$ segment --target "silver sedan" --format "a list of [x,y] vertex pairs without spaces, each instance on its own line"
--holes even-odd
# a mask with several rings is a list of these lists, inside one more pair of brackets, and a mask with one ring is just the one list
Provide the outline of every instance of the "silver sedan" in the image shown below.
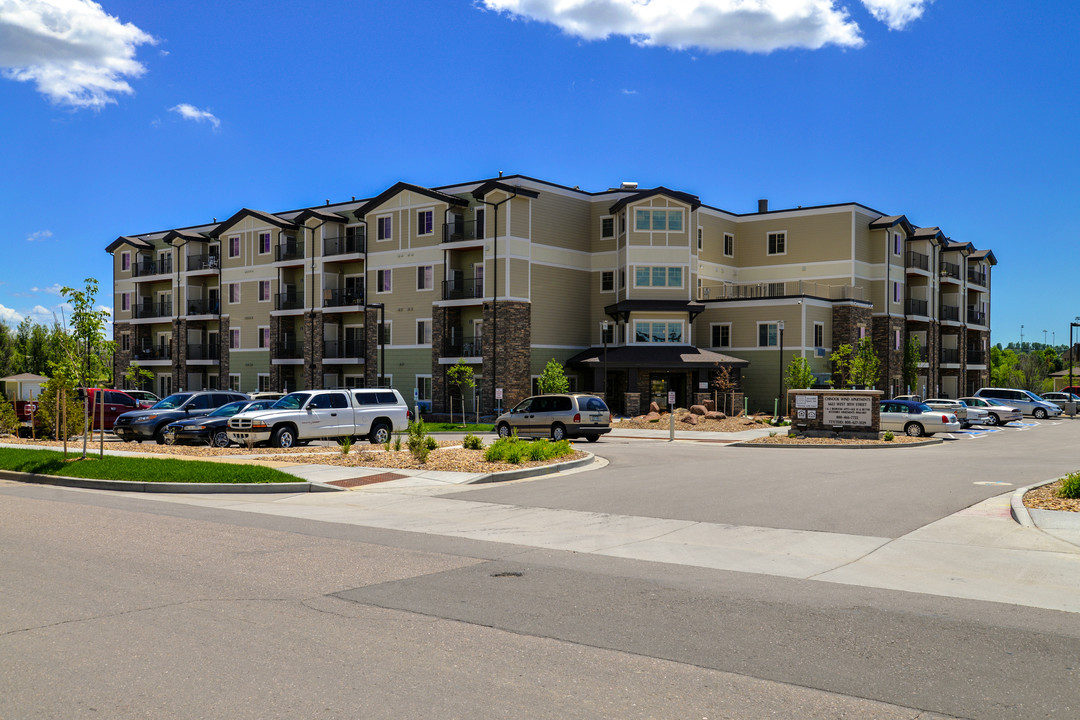
[[955,415],[946,411],[934,410],[923,403],[903,400],[884,400],[880,406],[880,429],[902,432],[910,436],[932,435],[938,432],[955,432],[962,428]]
[[990,400],[977,397],[965,397],[959,399],[972,408],[978,408],[984,410],[988,413],[986,420],[986,424],[993,426],[1000,425],[1010,422],[1020,422],[1024,419],[1022,411],[1016,408],[998,404]]

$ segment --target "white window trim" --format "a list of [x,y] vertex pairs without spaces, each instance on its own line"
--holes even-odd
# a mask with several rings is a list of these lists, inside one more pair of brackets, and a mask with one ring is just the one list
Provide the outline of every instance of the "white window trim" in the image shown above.
[[[416,289],[417,292],[433,292],[435,280],[434,269],[434,264],[423,264],[416,266],[417,272],[417,283],[418,287]],[[422,268],[431,268],[431,286],[426,288],[419,288],[419,270]]]
[[[616,224],[614,215],[604,215],[600,217],[600,235],[601,239],[614,239],[616,236]],[[609,219],[611,220],[611,235],[604,235],[604,221]]]
[[[770,230],[765,233],[766,256],[773,257],[786,255],[788,246],[787,239],[788,231],[784,230]],[[773,235],[778,235],[782,234],[784,238],[784,252],[769,253],[769,237]]]
[[131,292],[124,292],[119,295],[121,295],[121,308],[120,308],[122,312],[131,312]]
[[260,391],[263,386],[261,382],[262,378],[266,377],[266,382],[265,387],[268,389],[265,391],[269,391],[270,387],[270,373],[260,373],[262,372],[256,374],[256,391]]
[[414,387],[418,389],[419,401],[430,401],[434,398],[429,397],[425,398],[422,393],[419,393],[419,389],[421,385],[419,381],[422,379],[426,379],[432,382],[429,383],[433,395],[434,386],[433,383],[433,376],[430,374],[418,374],[414,377],[416,378]]
[[[427,323],[428,329],[428,334],[433,335],[433,329],[432,318],[419,318],[414,321],[416,326],[414,335],[419,341],[419,327],[421,323]],[[417,345],[423,347],[432,347],[432,341],[425,342],[417,342]]]
[[[685,208],[681,207],[661,207],[647,206],[645,207],[635,207],[634,211],[633,224],[634,232],[643,233],[674,233],[681,234],[685,232],[687,227]],[[668,227],[669,223],[669,218],[665,217],[665,229],[662,230],[652,229],[653,219],[652,213],[662,211],[666,213],[676,211],[680,213],[680,222],[681,228],[678,230],[673,230]],[[644,211],[649,213],[649,229],[638,229],[637,224],[637,212]]]
[[416,210],[417,225],[419,225],[419,217],[421,213],[430,213],[431,217],[431,228],[430,232],[420,233],[417,227],[417,237],[430,237],[435,235],[435,209],[433,206],[426,208],[420,208]]
[[821,345],[814,345],[814,347],[826,347],[824,343],[825,334],[824,330],[825,326],[825,323],[821,321],[814,321],[813,323],[814,333],[813,337],[816,338],[817,332],[817,328],[820,327],[821,329]]
[[258,325],[257,328],[257,334],[258,342],[261,343],[263,335],[263,330],[267,330],[267,346],[259,345],[259,349],[269,349],[271,340],[270,339],[270,332],[269,334],[270,326],[268,325]]
[[[690,268],[686,265],[674,264],[672,265],[632,265],[630,269],[633,280],[633,289],[639,289],[680,290],[686,288],[686,279]],[[643,285],[637,285],[637,270],[640,266],[642,268],[646,267],[650,268],[650,282],[652,274],[651,269],[657,267],[663,267],[665,270],[665,280],[667,277],[667,270],[671,268],[681,268],[680,279],[681,281],[679,286],[663,285],[665,286]]]
[[[614,270],[601,270],[601,284],[600,293],[614,293],[616,290],[616,274]],[[611,273],[611,289],[605,290],[603,286],[603,273]]]
[[[710,336],[709,334],[710,347],[718,347],[731,348],[733,345],[733,324],[730,322],[715,322],[710,324]],[[728,328],[728,345],[715,345],[711,344],[713,339],[713,328],[718,327],[726,327]]]
[[[238,282],[233,282],[229,284],[228,304],[239,304],[242,299],[242,283]],[[231,299],[234,286],[236,289],[236,300]]]
[[263,303],[267,303],[271,302],[273,295],[272,289],[273,291],[272,281],[268,280],[258,280],[258,292],[261,296],[262,288],[262,284],[266,282],[267,288],[267,295],[266,299],[258,298],[258,302]]
[[[241,239],[239,235],[235,236],[229,236],[229,251],[228,258],[237,258],[242,257],[242,244]],[[236,240],[237,252],[235,256],[232,253],[233,240]]]
[[[375,217],[376,232],[375,235],[376,242],[388,242],[393,240],[394,228],[393,213],[384,213]],[[387,237],[381,239],[379,236],[381,228],[381,222],[383,218],[389,218],[389,233]]]
[[[756,324],[755,343],[754,347],[761,348],[769,348],[778,347],[779,339],[779,332],[778,321],[757,321]],[[761,336],[760,329],[762,325],[770,325],[777,326],[777,345],[760,345],[760,338]]]
[[[385,268],[381,269],[376,269],[376,289],[375,294],[390,294],[393,292],[392,269],[390,268]],[[382,283],[380,279],[380,273],[388,273],[390,278],[390,290],[382,290]]]
[[240,392],[241,382],[241,373],[229,373],[229,389],[233,391]]
[[132,272],[131,254],[130,251],[123,251],[120,255],[121,261],[120,268],[122,272]]
[[[686,322],[678,318],[652,318],[648,319],[637,319],[632,322],[631,327],[631,335],[633,339],[629,344],[638,345],[647,345],[649,346],[662,345],[689,344],[687,340],[687,331]],[[680,342],[664,342],[660,343],[648,342],[642,342],[637,340],[637,329],[638,325],[644,323],[656,323],[677,324],[681,327]]]
[[393,374],[382,374],[381,376],[377,375],[376,378],[376,384],[378,388],[394,388],[393,379]]
[[[230,328],[230,335],[229,348],[230,350],[237,349],[241,349],[242,345],[242,328]],[[234,332],[236,335],[236,341],[235,346],[233,343]]]
[[[256,232],[256,251],[257,255],[261,256],[270,255],[273,251],[273,235],[269,232]],[[263,252],[261,248],[263,235],[268,236],[267,252]]]
[[348,381],[352,379],[363,381],[365,376],[362,374],[343,374],[342,377],[343,387],[353,389],[361,387],[358,385],[349,386]]
[[[735,236],[733,233],[725,232],[723,235],[724,239],[723,254],[724,257],[734,257],[735,245]],[[727,251],[727,241],[729,237],[731,240],[731,251],[729,254]],[[785,250],[786,248],[786,241],[785,243]]]
[[903,254],[903,238],[900,233],[896,233],[893,238],[893,246],[892,250],[895,257],[901,257]]
[[700,252],[703,250],[703,228],[699,225],[697,228],[697,251]]

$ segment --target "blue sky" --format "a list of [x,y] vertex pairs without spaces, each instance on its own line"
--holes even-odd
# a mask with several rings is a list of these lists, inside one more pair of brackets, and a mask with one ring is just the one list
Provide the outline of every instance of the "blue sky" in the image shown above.
[[376,194],[400,179],[429,187],[514,172],[595,191],[632,179],[644,187],[663,185],[698,195],[706,204],[751,213],[760,197],[776,208],[855,201],[994,251],[992,341],[1029,340],[1067,342],[1069,323],[1080,314],[1080,284],[1066,280],[1080,253],[1072,215],[1078,203],[1080,150],[1075,43],[1080,4],[1056,0],[1035,4],[938,0],[757,0],[592,0],[422,0],[411,2],[203,3],[61,0],[0,0],[0,224],[5,261],[0,269],[0,319],[51,318],[61,287],[96,276],[107,291],[112,272],[104,247],[118,236],[222,220],[244,206],[273,212]]

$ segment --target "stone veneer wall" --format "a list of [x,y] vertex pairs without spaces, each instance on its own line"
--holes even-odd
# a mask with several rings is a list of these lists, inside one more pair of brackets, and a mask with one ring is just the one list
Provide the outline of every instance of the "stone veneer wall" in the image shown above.
[[531,393],[531,303],[515,301],[498,301],[497,306],[497,329],[495,320],[496,310],[490,301],[483,303],[483,385],[481,389],[482,412],[490,412],[496,407],[495,386],[503,388],[503,397],[500,403],[503,408],[513,407]]
[[173,324],[173,366],[172,377],[174,392],[186,386],[187,362],[187,320],[183,318],[176,318]]
[[[902,393],[897,391],[904,387],[903,380],[903,370],[904,348],[907,341],[906,324],[903,318],[889,317],[875,317],[873,321],[872,341],[875,352],[881,362],[881,376],[875,387],[883,391],[890,397]],[[901,346],[899,350],[895,349],[894,337],[897,330],[900,334]]]
[[[116,350],[114,356],[114,387],[124,387],[124,376],[131,364],[133,351],[136,346],[136,337],[131,323],[117,321],[114,325],[114,341]],[[121,336],[124,332],[129,334],[129,349],[125,351],[121,349]]]
[[281,343],[282,333],[282,317],[270,315],[270,354],[269,377],[269,389],[273,392],[283,392],[283,385],[282,366],[274,364],[273,360]]
[[445,357],[446,345],[453,329],[461,330],[461,309],[454,307],[435,307],[432,313],[432,366],[431,370],[432,378],[432,411],[437,413],[448,412],[448,406],[447,400],[451,391],[446,379],[446,369],[451,366],[440,364],[440,358]]
[[370,387],[377,387],[380,368],[384,374],[386,369],[381,367],[381,355],[379,351],[380,347],[378,342],[379,322],[379,309],[365,309],[364,314],[365,318],[364,326],[365,363],[364,370],[365,386]]
[[[860,305],[849,301],[834,304],[832,312],[832,347],[834,351],[842,345],[847,344],[855,348],[860,339],[860,328],[864,328],[866,336],[871,336],[873,327],[872,307],[865,305]],[[839,385],[840,381],[839,375],[834,373],[832,379],[835,384]]]
[[322,389],[324,320],[322,313],[308,312],[303,320],[304,345],[305,349],[304,370],[303,374],[306,380],[308,389]]
[[219,384],[219,389],[229,389],[231,379],[230,376],[230,318],[222,315],[219,319],[218,339],[219,347],[218,382]]

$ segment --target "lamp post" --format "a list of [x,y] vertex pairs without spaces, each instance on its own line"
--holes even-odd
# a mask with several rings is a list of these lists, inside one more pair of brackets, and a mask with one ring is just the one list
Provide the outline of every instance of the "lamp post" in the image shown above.
[[1074,321],[1070,323],[1070,337],[1069,360],[1069,384],[1070,388],[1073,387],[1073,369],[1075,365],[1075,349],[1073,337],[1073,327],[1080,327],[1080,316],[1077,316]]
[[779,338],[779,386],[778,401],[782,401],[783,399],[784,372],[783,365],[783,343],[784,329],[785,325],[783,320],[779,320],[777,324],[778,328]]
[[609,322],[607,320],[603,320],[600,324],[602,332],[603,353],[603,395],[605,402],[608,402],[607,394],[608,382],[607,383],[608,377],[607,372],[608,368],[607,363],[607,334],[609,326]]
[[1020,329],[1020,345],[1019,350],[1022,354],[1023,350],[1023,346],[1024,326],[1025,325],[1021,324]]

